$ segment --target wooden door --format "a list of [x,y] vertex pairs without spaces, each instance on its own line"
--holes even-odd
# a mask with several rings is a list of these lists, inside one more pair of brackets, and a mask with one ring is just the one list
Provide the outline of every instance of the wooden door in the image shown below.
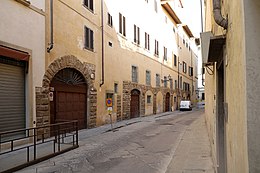
[[170,110],[170,93],[168,93],[166,94],[165,103],[165,112],[171,111]]
[[140,116],[140,92],[137,90],[132,90],[131,95],[130,110],[130,118],[135,118]]
[[58,90],[56,98],[56,112],[55,121],[58,122],[74,120],[78,120],[78,125],[79,129],[82,129],[86,127],[85,125],[86,107],[85,102],[86,104],[86,95],[85,93],[69,92],[59,92]]
[[51,83],[51,87],[53,87],[54,93],[54,97],[53,102],[52,100],[50,104],[51,110],[50,109],[51,118],[51,124],[65,121],[78,120],[78,126],[80,130],[87,127],[87,90],[87,86],[83,77],[79,72],[74,69],[66,68],[57,73]]

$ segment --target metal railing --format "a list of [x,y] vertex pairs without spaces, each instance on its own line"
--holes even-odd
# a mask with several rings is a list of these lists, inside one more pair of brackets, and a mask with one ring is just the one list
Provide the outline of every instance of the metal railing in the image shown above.
[[44,160],[48,159],[57,155],[76,148],[78,147],[78,121],[66,121],[68,122],[63,122],[49,125],[32,128],[22,129],[3,132],[0,132],[0,172],[13,172],[21,169]]

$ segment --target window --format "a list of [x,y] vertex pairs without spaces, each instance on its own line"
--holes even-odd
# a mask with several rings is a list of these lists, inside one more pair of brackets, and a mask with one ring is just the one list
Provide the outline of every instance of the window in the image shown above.
[[183,43],[185,46],[185,39],[183,37]]
[[154,0],[154,7],[156,14],[158,11],[157,6],[157,2],[158,1]]
[[146,0],[144,1],[148,3],[148,0]]
[[124,36],[126,36],[126,20],[124,16],[120,13],[119,14],[119,33],[123,35]]
[[173,29],[174,34],[176,30],[174,26]]
[[205,93],[202,93],[202,98],[200,99],[205,100]]
[[189,65],[189,76],[193,76],[193,67],[190,67]]
[[138,70],[136,66],[132,66],[132,82],[136,82],[137,84],[138,80]]
[[150,50],[150,35],[145,32],[145,49]]
[[177,66],[177,57],[174,53],[174,66]]
[[93,44],[94,40],[93,32],[90,28],[86,27],[85,28],[85,43],[84,48],[88,49],[93,51],[94,49],[94,42]]
[[177,89],[177,80],[175,80],[175,89]]
[[168,77],[164,76],[164,80],[163,81],[165,89],[167,86],[167,78]]
[[156,39],[155,41],[155,55],[158,56],[159,56],[159,43]]
[[183,90],[186,91],[190,91],[190,87],[189,83],[183,82]]
[[174,97],[174,101],[176,104],[177,99],[178,98]]
[[93,6],[93,0],[84,0],[84,6],[88,9],[93,12],[94,11]]
[[183,72],[186,73],[187,71],[187,66],[186,62],[183,61]]
[[167,25],[167,16],[165,16],[165,22]]
[[147,70],[146,71],[146,85],[151,85],[151,72]]
[[151,103],[151,95],[147,95],[147,103]]
[[118,93],[118,83],[114,83],[114,93]]
[[135,25],[134,26],[134,42],[139,45],[140,43],[140,28]]
[[167,61],[167,49],[168,48],[164,47],[164,60]]
[[110,13],[108,13],[108,25],[112,27],[113,26],[112,15],[111,17]]
[[160,87],[160,75],[158,74],[156,74],[156,87]]
[[170,81],[170,89],[173,89],[173,80],[172,79],[168,80]]
[[180,84],[179,88],[182,89],[182,75],[180,78],[179,86]]

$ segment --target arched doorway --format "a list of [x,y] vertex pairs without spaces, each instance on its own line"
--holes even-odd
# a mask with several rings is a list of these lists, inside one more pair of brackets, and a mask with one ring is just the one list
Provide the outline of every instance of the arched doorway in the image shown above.
[[130,110],[130,118],[135,118],[140,116],[140,91],[136,89],[135,89],[131,91],[131,95]]
[[165,112],[171,111],[170,110],[170,93],[168,93],[170,92],[166,93],[165,102]]
[[53,87],[54,91],[54,95],[53,99],[50,103],[50,113],[51,123],[56,123],[64,121],[73,120],[78,120],[78,125],[79,129],[86,128],[87,120],[86,111],[87,113],[87,86],[84,78],[82,74],[76,70],[72,68],[66,68],[61,70],[56,74],[51,82],[50,87]]

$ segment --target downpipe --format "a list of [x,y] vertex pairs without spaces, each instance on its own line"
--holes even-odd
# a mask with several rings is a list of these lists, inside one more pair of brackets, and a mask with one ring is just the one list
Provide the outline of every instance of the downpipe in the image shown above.
[[225,29],[229,28],[228,27],[228,20],[224,18],[223,17],[221,13],[221,9],[220,0],[213,0],[213,13],[214,19],[217,24]]
[[102,53],[101,58],[102,58],[101,67],[102,65],[101,70],[101,75],[100,88],[104,83],[104,15],[103,17],[104,10],[103,3],[104,5],[104,0],[102,0],[101,3],[101,27],[102,33],[101,37],[102,41],[102,51],[101,51]]
[[50,43],[48,43],[49,47],[47,48],[47,52],[50,53],[50,52],[53,48],[54,43],[53,42],[53,0],[50,0]]

